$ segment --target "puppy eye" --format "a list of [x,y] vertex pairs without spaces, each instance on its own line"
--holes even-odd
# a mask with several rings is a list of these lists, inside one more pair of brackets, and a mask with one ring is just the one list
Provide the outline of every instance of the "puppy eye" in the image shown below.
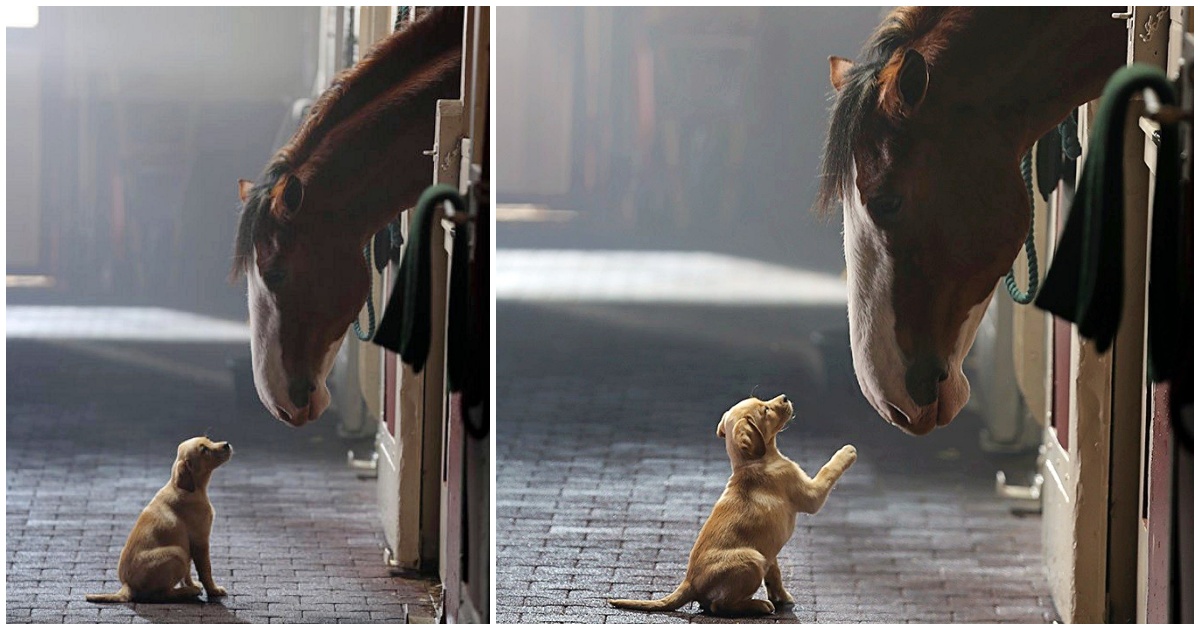
[[203,453],[207,453],[209,449],[205,445],[201,445],[200,447],[200,451]]

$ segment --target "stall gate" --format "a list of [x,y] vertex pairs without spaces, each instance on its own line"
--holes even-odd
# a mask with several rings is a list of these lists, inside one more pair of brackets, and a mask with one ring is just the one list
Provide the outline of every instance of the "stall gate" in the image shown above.
[[[446,377],[447,301],[455,230],[476,230],[476,222],[489,220],[486,212],[472,212],[466,221],[435,220],[429,242],[446,244],[431,249],[431,349],[423,371],[416,373],[394,353],[350,336],[346,345],[344,370],[336,397],[343,433],[375,435],[375,451],[370,461],[354,463],[360,468],[374,467],[377,475],[377,496],[386,546],[383,561],[399,570],[439,575],[443,586],[442,617],[449,622],[486,622],[490,617],[490,454],[486,405],[466,408],[449,392]],[[464,48],[461,99],[438,101],[435,137],[430,139],[430,158],[435,166],[433,183],[453,185],[462,192],[482,191],[486,208],[489,9],[469,7],[464,22]],[[403,28],[426,13],[427,7],[342,7],[323,10],[321,55],[337,67],[346,67],[395,28]],[[377,318],[381,315],[399,270],[398,255],[371,282]],[[475,239],[469,255],[472,261],[489,254],[490,242]],[[400,234],[408,242],[411,211],[400,213]],[[318,80],[327,85],[333,73],[320,71]],[[337,33],[354,33],[350,45]]]
[[[1192,516],[1191,456],[1178,449],[1171,422],[1166,385],[1151,384],[1146,377],[1146,301],[1149,231],[1157,127],[1133,106],[1125,133],[1124,297],[1119,331],[1110,351],[1102,354],[1070,324],[1031,307],[1016,307],[1013,316],[1013,359],[1019,387],[1030,413],[1045,426],[1041,460],[1044,554],[1053,597],[1059,614],[1065,622],[1192,621],[1192,548],[1171,543],[1171,527],[1183,526],[1182,535],[1190,541]],[[1113,18],[1129,21],[1128,60],[1162,67],[1173,80],[1180,74],[1179,58],[1191,55],[1192,11],[1187,7],[1139,7]],[[1045,261],[1050,259],[1072,197],[1076,172],[1068,173],[1047,204],[1035,194],[1035,241]],[[1098,102],[1092,102],[1078,109],[1079,136],[1086,158],[1088,133]],[[1183,513],[1176,520],[1170,508],[1176,499]],[[1175,464],[1182,464],[1187,474],[1174,477]],[[1172,570],[1173,555],[1179,564]]]

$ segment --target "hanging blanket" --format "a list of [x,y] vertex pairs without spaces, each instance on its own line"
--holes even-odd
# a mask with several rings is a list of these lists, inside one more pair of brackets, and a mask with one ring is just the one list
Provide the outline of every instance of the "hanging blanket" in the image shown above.
[[[1112,345],[1119,323],[1123,292],[1123,217],[1124,205],[1123,172],[1125,122],[1130,97],[1148,88],[1155,92],[1164,105],[1176,103],[1175,91],[1161,70],[1138,63],[1115,72],[1105,88],[1089,140],[1089,149],[1078,188],[1056,251],[1035,305],[1076,324],[1082,336],[1094,340],[1099,351],[1104,352]],[[1178,134],[1175,125],[1162,129],[1157,166],[1150,256],[1151,260],[1148,322],[1151,377],[1158,381],[1169,377],[1174,365],[1181,325],[1192,325],[1181,321],[1178,305],[1181,287],[1179,269],[1179,199],[1181,171]]]

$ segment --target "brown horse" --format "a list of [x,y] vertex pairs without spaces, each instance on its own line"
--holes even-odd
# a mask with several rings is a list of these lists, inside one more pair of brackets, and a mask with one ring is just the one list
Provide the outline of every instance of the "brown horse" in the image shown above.
[[1021,155],[1075,107],[1099,95],[1108,76],[1124,62],[1125,24],[1110,15],[1121,8],[903,8],[890,13],[867,43],[858,62],[831,56],[831,82],[837,91],[825,151],[817,210],[829,211],[842,202],[849,291],[849,319],[855,371],[864,396],[885,419],[909,433],[921,435],[951,422],[967,401],[970,389],[961,367],[998,280],[1010,269],[1032,221],[1019,166]]
[[261,401],[275,417],[296,427],[317,418],[330,403],[325,381],[345,332],[366,300],[370,281],[362,250],[371,236],[417,199],[421,191],[433,182],[433,163],[423,152],[433,146],[436,100],[458,98],[464,11],[461,7],[437,10],[381,42],[359,63],[338,77],[320,97],[299,130],[273,158],[257,182],[238,181],[242,204],[231,279],[247,274],[254,378]]

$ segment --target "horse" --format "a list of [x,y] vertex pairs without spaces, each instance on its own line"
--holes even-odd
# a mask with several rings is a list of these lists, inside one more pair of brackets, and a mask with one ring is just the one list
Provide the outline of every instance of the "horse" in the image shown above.
[[814,212],[827,215],[842,205],[852,358],[861,393],[884,419],[909,434],[923,435],[952,421],[968,400],[971,388],[961,368],[999,279],[1009,270],[1030,228],[1031,211],[1019,167],[1020,157],[1076,107],[1099,95],[1107,78],[1125,62],[1125,23],[1110,16],[1117,8],[1024,8],[902,7],[889,14],[866,43],[857,62],[830,56],[830,77],[835,93]]
[[368,296],[371,277],[362,251],[370,238],[411,205],[433,180],[433,159],[422,153],[433,144],[436,100],[459,98],[464,14],[462,6],[438,9],[381,41],[356,65],[340,74],[317,100],[293,137],[273,156],[256,182],[238,180],[238,192],[241,203],[230,282],[246,275],[254,382],[261,401],[274,417],[297,428],[319,417],[330,401],[326,380],[344,335]]

